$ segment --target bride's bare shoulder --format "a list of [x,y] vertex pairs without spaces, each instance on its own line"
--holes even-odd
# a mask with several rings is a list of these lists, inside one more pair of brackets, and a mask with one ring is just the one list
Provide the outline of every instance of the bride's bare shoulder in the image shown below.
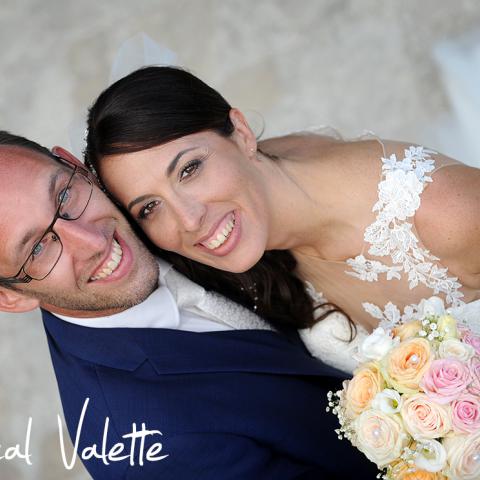
[[381,159],[383,155],[382,142],[374,138],[355,140],[345,140],[330,136],[308,133],[297,133],[289,135],[266,139],[259,143],[259,147],[262,152],[280,157],[286,161],[284,165],[313,184],[317,183],[334,185],[340,189],[346,189],[357,197],[363,195],[368,202],[374,199],[381,173]]
[[292,157],[297,158],[311,155],[314,152],[323,151],[330,148],[335,145],[340,143],[340,140],[330,136],[305,132],[299,132],[286,135],[264,139],[258,142],[258,146],[263,152],[280,157]]

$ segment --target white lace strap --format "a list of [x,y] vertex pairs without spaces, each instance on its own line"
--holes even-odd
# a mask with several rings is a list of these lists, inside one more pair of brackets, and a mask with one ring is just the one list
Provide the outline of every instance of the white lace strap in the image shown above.
[[420,282],[433,290],[433,294],[444,293],[448,304],[455,306],[463,305],[461,287],[457,277],[448,277],[448,269],[440,266],[436,263],[439,259],[421,246],[413,230],[413,222],[407,219],[412,219],[420,205],[420,196],[426,184],[433,181],[429,174],[435,169],[435,162],[430,156],[437,153],[419,146],[412,146],[404,150],[404,158],[398,161],[396,153],[382,159],[382,179],[378,186],[378,200],[371,210],[377,213],[376,220],[365,230],[364,239],[369,245],[368,254],[379,257],[391,256],[393,266],[389,266],[379,261],[367,259],[363,254],[346,262],[353,269],[345,273],[365,281],[378,281],[379,275],[385,274],[388,281],[394,278],[400,279],[402,272],[408,275],[409,288],[413,290]]

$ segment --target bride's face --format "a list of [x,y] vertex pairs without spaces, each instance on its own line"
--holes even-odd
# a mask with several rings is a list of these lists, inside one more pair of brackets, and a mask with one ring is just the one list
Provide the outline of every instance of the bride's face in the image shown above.
[[100,163],[100,174],[103,181],[112,194],[127,210],[152,241],[158,246],[220,269],[235,272],[242,272],[254,265],[264,253],[268,241],[269,221],[267,191],[255,151],[256,146],[255,137],[249,138],[236,131],[231,137],[225,138],[213,132],[207,131],[186,136],[154,148],[132,153],[113,155],[103,158]]

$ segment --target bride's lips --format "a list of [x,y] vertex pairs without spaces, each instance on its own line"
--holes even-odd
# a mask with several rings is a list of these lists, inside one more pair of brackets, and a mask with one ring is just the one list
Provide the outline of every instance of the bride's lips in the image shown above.
[[[236,246],[240,240],[241,230],[240,214],[236,211],[231,211],[212,227],[207,235],[201,238],[194,246],[211,255],[220,256],[224,256],[231,252]],[[220,227],[220,229],[228,223],[231,217],[233,220],[233,227],[225,241],[218,247],[211,249],[201,244],[213,238]]]
[[[109,249],[105,256],[92,273],[89,278],[89,283],[107,283],[120,280],[130,272],[133,261],[133,255],[131,250],[121,237],[115,232]],[[112,266],[115,268],[109,268],[109,264]],[[118,260],[118,255],[121,258]],[[121,251],[120,255],[117,254]]]

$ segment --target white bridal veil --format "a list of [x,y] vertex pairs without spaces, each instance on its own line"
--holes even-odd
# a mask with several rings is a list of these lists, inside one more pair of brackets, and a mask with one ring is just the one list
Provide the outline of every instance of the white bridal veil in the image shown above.
[[[125,41],[120,47],[114,58],[111,69],[109,79],[109,85],[132,72],[144,66],[151,65],[179,65],[177,54],[166,47],[157,43],[144,33],[140,33]],[[85,148],[86,121],[87,109],[85,108],[84,112],[77,117],[72,123],[69,128],[69,137],[71,150],[79,159],[83,158],[83,152]],[[109,87],[106,84],[104,88]]]

